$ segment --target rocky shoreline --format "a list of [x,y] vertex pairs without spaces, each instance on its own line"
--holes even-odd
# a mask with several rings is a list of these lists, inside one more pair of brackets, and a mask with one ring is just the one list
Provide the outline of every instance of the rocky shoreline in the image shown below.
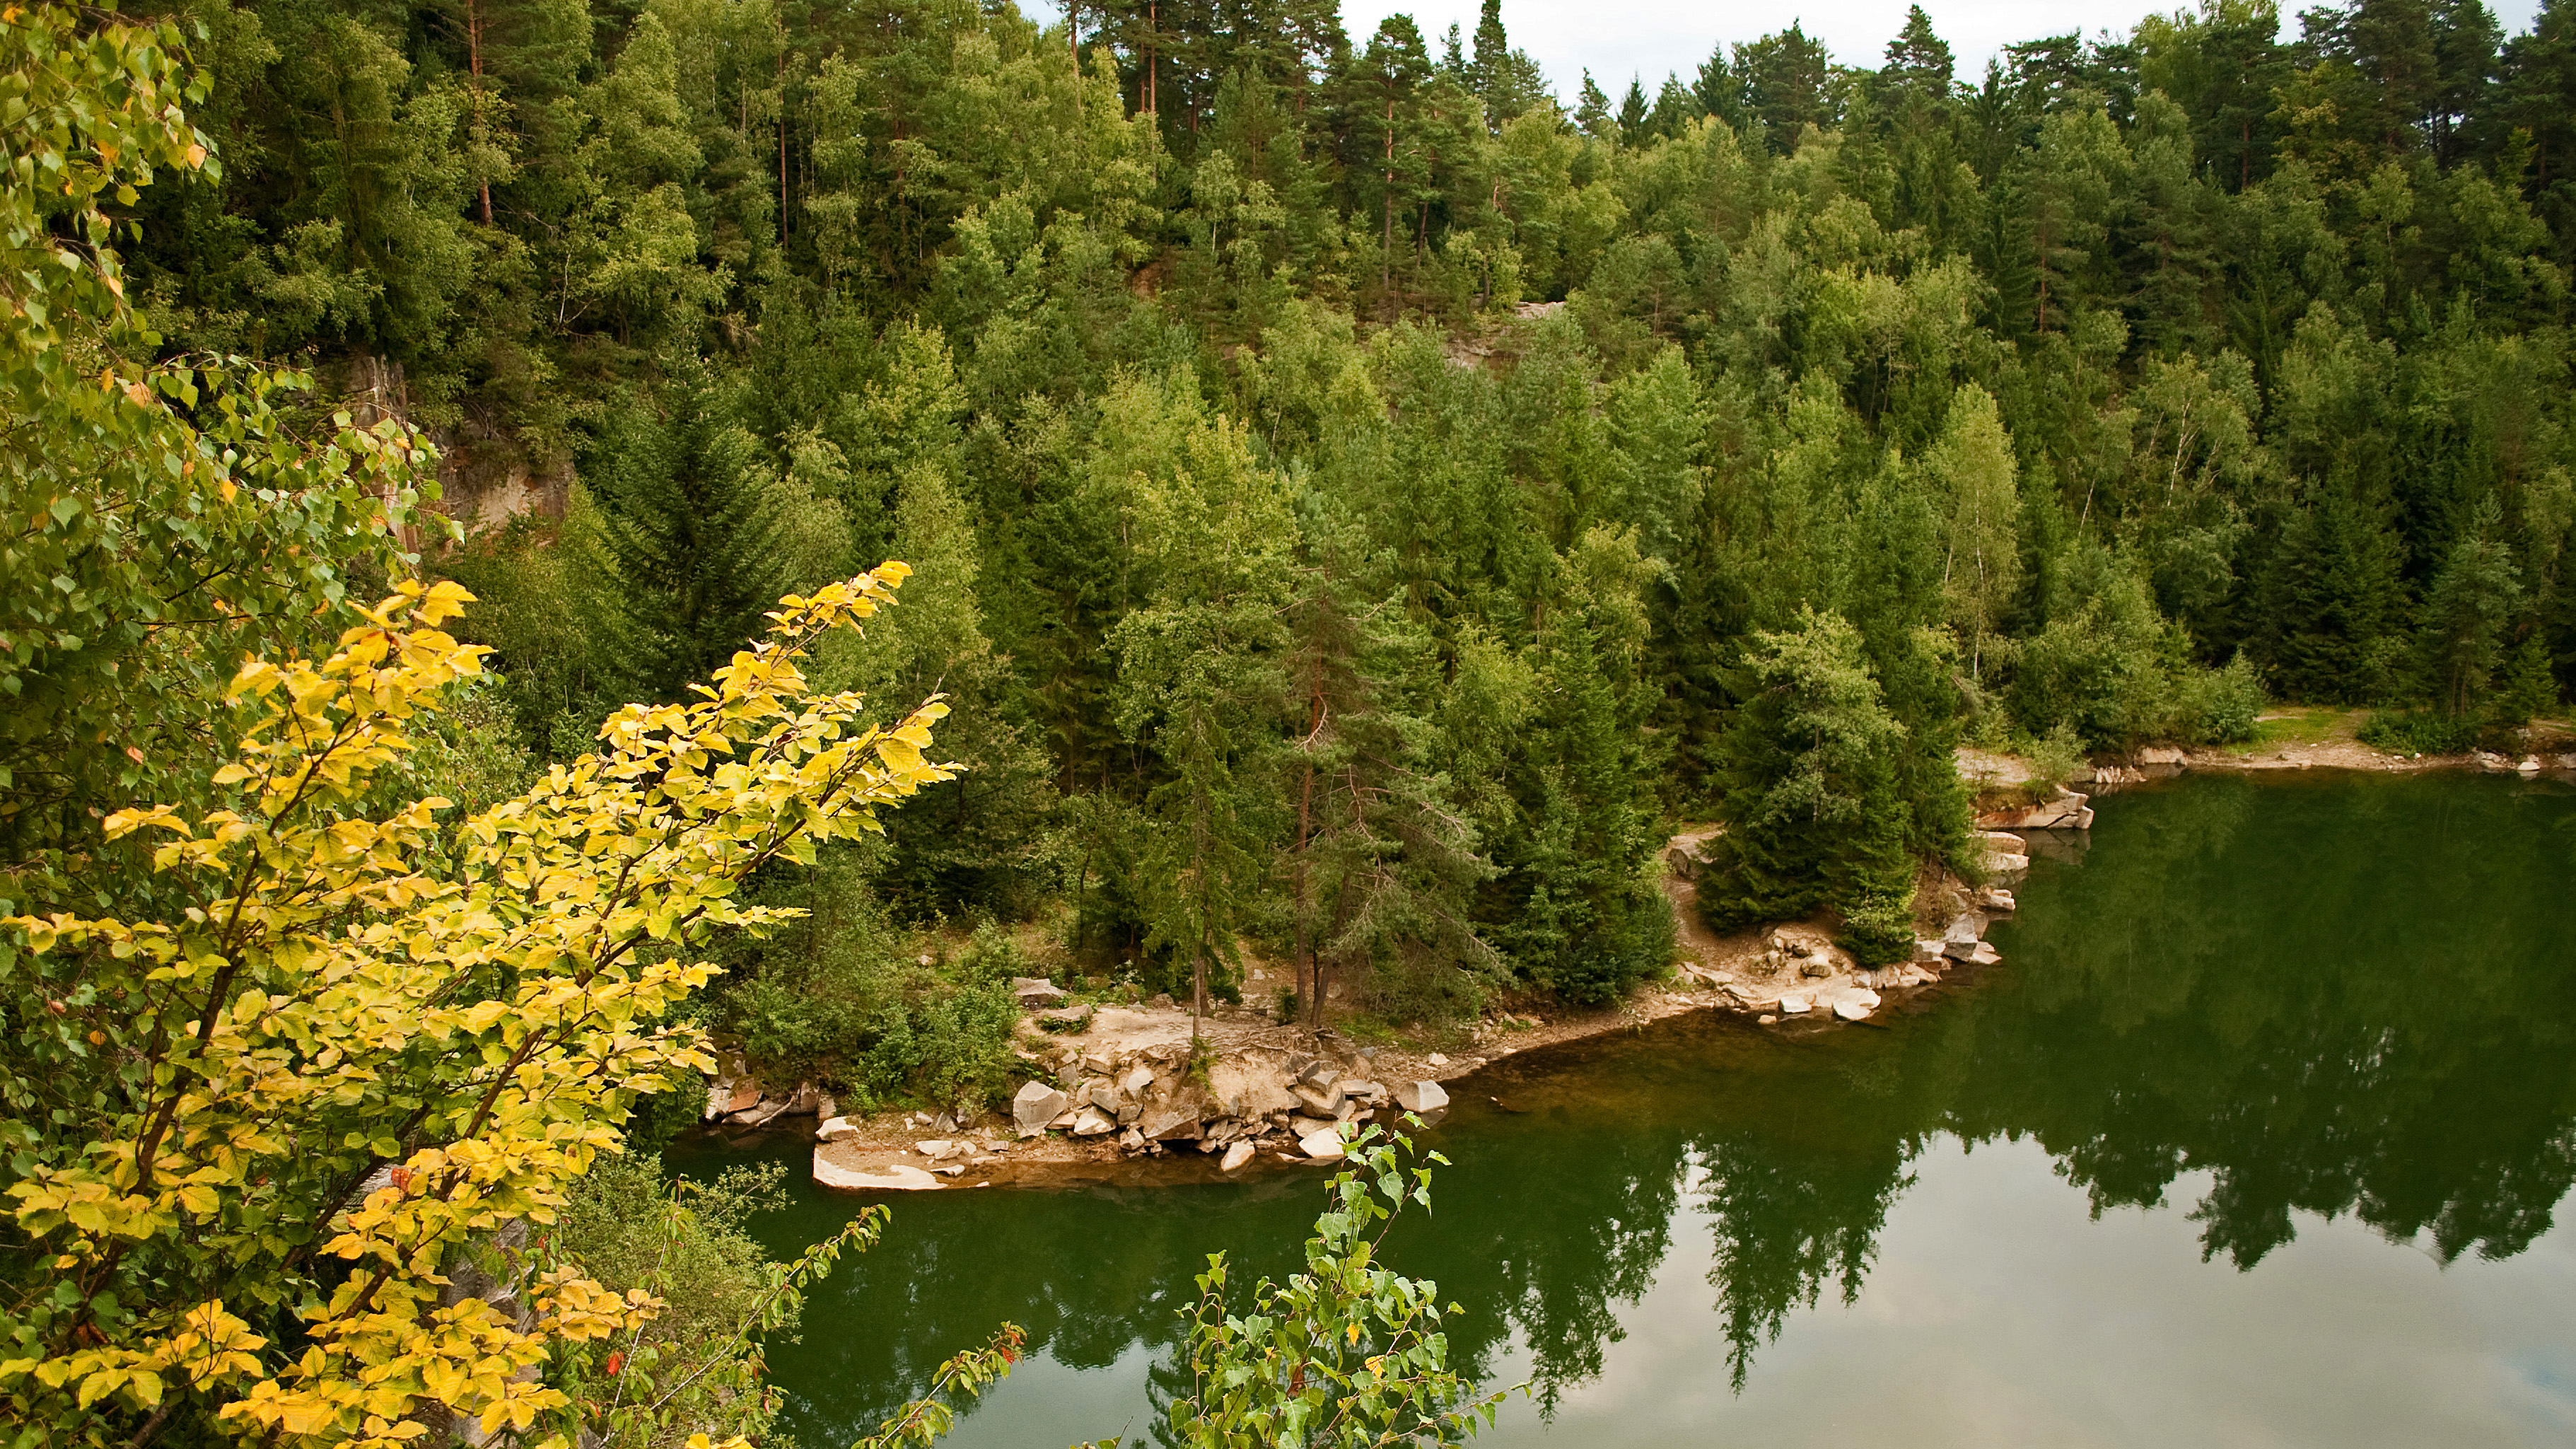
[[2405,757],[2384,755],[2346,737],[2267,753],[2149,749],[2082,773],[2088,792],[2058,786],[2036,799],[2016,785],[2031,774],[2025,761],[1962,749],[1959,769],[1985,805],[1977,819],[1985,885],[1929,874],[1918,889],[1918,944],[1910,961],[1868,969],[1833,944],[1828,920],[1789,922],[1720,938],[1698,920],[1695,879],[1719,826],[1687,828],[1668,841],[1664,885],[1679,923],[1675,976],[1603,1011],[1489,1018],[1457,1054],[1357,1043],[1329,1029],[1316,1033],[1234,1006],[1197,1019],[1165,998],[1135,1006],[1075,1006],[1047,979],[1020,979],[1019,1055],[1027,1079],[1007,1112],[965,1122],[928,1112],[851,1118],[812,1086],[774,1094],[747,1079],[739,1061],[709,1089],[703,1121],[716,1130],[812,1128],[814,1181],[830,1189],[860,1191],[1066,1185],[1085,1182],[1178,1183],[1339,1162],[1351,1131],[1368,1121],[1440,1120],[1452,1085],[1507,1055],[1695,1011],[1728,1011],[1769,1029],[1807,1031],[1859,1025],[2003,959],[1984,938],[1991,922],[2015,909],[2008,885],[2028,868],[2031,851],[2081,853],[2095,794],[2189,771],[2349,768],[2396,772],[2466,767],[2527,776],[2576,768],[2576,755]]

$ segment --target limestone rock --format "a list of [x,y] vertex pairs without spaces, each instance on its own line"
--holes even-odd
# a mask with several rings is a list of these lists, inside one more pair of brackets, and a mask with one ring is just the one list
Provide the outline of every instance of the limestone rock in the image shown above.
[[1981,936],[1982,924],[1974,915],[1963,915],[1953,922],[1944,935],[1942,954],[1953,960],[1969,960],[1982,945]]
[[2136,751],[2136,763],[2142,767],[2157,767],[2178,768],[2187,764],[2183,749],[2171,747],[2148,747]]
[[1202,1117],[1200,1106],[1196,1101],[1184,1100],[1145,1109],[1134,1129],[1147,1141],[1156,1141],[1195,1138],[1199,1134]]
[[849,1190],[934,1190],[942,1186],[935,1176],[919,1168],[901,1164],[865,1162],[849,1149],[839,1144],[824,1144],[816,1148],[811,1170],[813,1180],[822,1187]]
[[1451,1099],[1439,1083],[1425,1080],[1399,1083],[1394,1091],[1394,1098],[1397,1105],[1405,1111],[1422,1113],[1446,1109]]
[[1067,1100],[1064,1093],[1042,1082],[1032,1081],[1023,1086],[1015,1096],[1012,1109],[1016,1126],[1022,1136],[1035,1136],[1047,1129],[1047,1124],[1065,1110]]
[[1784,1015],[1798,1015],[1807,1013],[1812,1007],[1806,998],[1784,994],[1777,1003],[1777,1011]]
[[1248,1163],[1256,1150],[1249,1140],[1239,1140],[1226,1147],[1219,1165],[1222,1172],[1233,1173]]
[[1012,981],[1012,990],[1023,1010],[1040,1010],[1064,1006],[1066,998],[1065,993],[1047,978],[1014,977]]
[[1345,1157],[1346,1146],[1337,1128],[1328,1127],[1304,1135],[1299,1140],[1299,1147],[1309,1159],[1321,1161],[1334,1161]]
[[918,1140],[914,1145],[916,1150],[922,1155],[935,1160],[956,1154],[960,1150],[960,1145],[948,1139]]
[[1979,816],[1976,823],[1982,828],[2002,830],[2023,829],[2089,829],[2093,813],[2084,794],[2060,789],[2054,799],[2024,809],[1993,812]]
[[1076,1113],[1071,1129],[1074,1136],[1087,1138],[1105,1135],[1115,1131],[1118,1123],[1113,1115],[1102,1112],[1096,1105],[1085,1107]]
[[1882,1002],[1877,992],[1863,988],[1856,988],[1839,994],[1833,1004],[1834,1015],[1849,1022],[1866,1019]]
[[1320,1117],[1333,1117],[1340,1112],[1344,1104],[1344,1096],[1337,1086],[1316,1087],[1301,1082],[1291,1089],[1291,1093],[1299,1105],[1312,1115]]
[[860,1135],[859,1127],[845,1118],[836,1115],[825,1119],[819,1123],[816,1134],[819,1141],[828,1143],[853,1139]]
[[1113,1117],[1118,1113],[1120,1106],[1118,1094],[1114,1085],[1106,1081],[1095,1080],[1085,1085],[1078,1098],[1094,1108]]

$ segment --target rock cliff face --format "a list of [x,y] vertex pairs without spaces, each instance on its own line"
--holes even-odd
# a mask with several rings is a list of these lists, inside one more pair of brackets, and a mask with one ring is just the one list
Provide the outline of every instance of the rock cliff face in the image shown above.
[[1976,817],[1977,826],[1985,830],[2089,829],[2094,817],[2087,795],[2060,787],[2050,800],[2032,806],[1986,812]]

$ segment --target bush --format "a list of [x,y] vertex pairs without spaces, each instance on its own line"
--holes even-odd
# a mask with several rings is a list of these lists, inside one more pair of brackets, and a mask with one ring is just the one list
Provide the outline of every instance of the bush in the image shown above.
[[2427,711],[2376,711],[2357,733],[2361,742],[2389,754],[2459,754],[2476,748],[2483,730],[2483,722],[2475,717],[2454,718]]
[[2172,737],[2187,743],[2204,744],[2238,743],[2255,738],[2258,718],[2267,698],[2259,675],[2250,660],[2241,651],[2221,669],[2197,671],[2181,683],[2182,705]]
[[1842,927],[1835,940],[1862,965],[1883,965],[1908,959],[1916,947],[1912,911],[1914,892],[1910,883],[1902,890],[1882,881],[1859,889],[1842,911]]
[[1029,966],[998,928],[984,927],[952,962],[944,962],[932,939],[895,928],[866,885],[866,863],[853,851],[829,851],[811,869],[763,882],[755,897],[764,904],[796,906],[809,913],[767,940],[730,942],[724,954],[733,974],[721,994],[716,1021],[764,1083],[826,1083],[861,1108],[907,1096],[970,1109],[988,1103],[1006,1088],[1018,1008],[1008,980]]

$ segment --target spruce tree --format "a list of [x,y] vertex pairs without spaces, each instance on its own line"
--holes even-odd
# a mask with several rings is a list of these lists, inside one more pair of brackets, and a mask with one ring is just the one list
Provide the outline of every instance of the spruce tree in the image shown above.
[[2504,632],[2523,600],[2519,574],[2508,546],[2491,536],[2499,515],[2495,503],[2488,499],[2435,574],[2422,602],[2419,638],[2420,661],[2434,706],[2453,719],[2468,719],[2482,713],[2504,657]]
[[2291,699],[2321,702],[2371,700],[2385,697],[2393,685],[2403,619],[2395,540],[2346,487],[2325,486],[2289,521],[2278,556],[2267,646],[2279,692]]
[[1899,959],[1909,945],[1913,863],[1906,849],[1909,814],[1898,792],[1898,763],[1907,732],[1888,711],[1857,631],[1842,615],[1809,609],[1788,630],[1756,634],[1742,668],[1742,707],[1725,740],[1721,812],[1726,828],[1698,885],[1700,908],[1713,927],[1726,932],[1770,920],[1795,919],[1827,905],[1841,914],[1844,944],[1867,963]]
[[688,681],[705,677],[762,628],[764,612],[794,586],[782,525],[787,501],[780,477],[753,435],[738,422],[739,401],[728,378],[706,362],[684,356],[673,361],[674,380],[660,389],[640,390],[607,418],[584,478],[596,518],[590,537],[594,595],[612,646],[605,656],[637,699],[673,701]]

